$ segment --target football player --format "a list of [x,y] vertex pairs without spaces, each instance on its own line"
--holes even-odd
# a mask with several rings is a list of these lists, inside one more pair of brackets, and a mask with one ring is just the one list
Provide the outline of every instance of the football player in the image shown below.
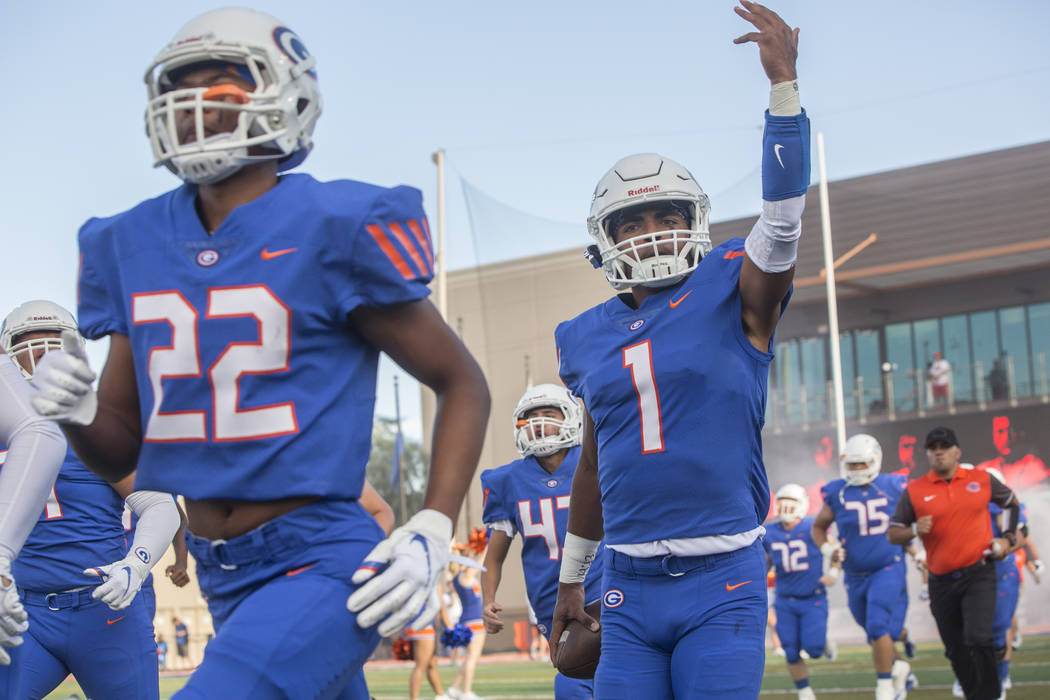
[[[525,391],[513,413],[515,444],[522,458],[501,467],[482,471],[481,478],[484,496],[483,522],[492,529],[482,575],[483,615],[487,633],[495,634],[505,627],[499,615],[502,608],[495,600],[502,575],[502,568],[514,536],[522,536],[521,558],[529,604],[535,615],[537,629],[549,640],[551,632],[551,621],[557,596],[561,551],[565,538],[571,487],[580,452],[581,413],[579,405],[565,388],[552,384],[540,384]],[[558,673],[555,677],[555,700],[585,700],[592,697],[594,684],[589,680],[569,678]],[[588,604],[600,599],[600,567],[594,567],[587,577],[585,597]]]
[[[1008,637],[1018,607],[1021,581],[1015,552],[1011,552],[1003,558],[994,560],[996,575],[996,602],[992,630],[997,659],[1000,682],[1003,692],[1013,686],[1009,674],[1012,649]],[[989,503],[994,538],[1003,537],[1002,518],[1003,509],[995,503]],[[1017,530],[1023,535],[1019,540],[1019,547],[1023,547],[1026,543],[1028,531],[1026,507],[1020,504]],[[988,471],[1001,481],[1004,481],[1002,474],[992,467]]]
[[[79,323],[85,337],[111,339],[97,394],[89,384],[94,374],[77,348],[46,354],[34,377],[36,410],[62,423],[77,454],[104,479],[118,481],[139,465],[136,485],[183,495],[189,523],[188,546],[217,632],[201,664],[178,698],[368,697],[361,668],[382,635],[396,635],[408,624],[425,627],[439,608],[435,586],[449,556],[452,527],[479,457],[489,405],[488,387],[476,362],[427,298],[434,257],[419,191],[408,187],[386,188],[349,180],[323,182],[288,172],[306,159],[321,106],[316,60],[297,33],[267,14],[240,7],[206,12],[180,29],[147,70],[146,128],[156,161],[185,181],[180,187],[113,217],[89,220],[80,230]],[[423,509],[387,538],[359,501],[369,453],[379,355],[382,350],[438,395],[431,468]]]
[[739,44],[755,42],[772,87],[763,140],[763,212],[746,240],[732,239],[712,250],[708,230],[709,200],[687,169],[655,153],[622,158],[597,184],[587,225],[596,242],[590,254],[619,295],[556,328],[562,380],[585,404],[582,450],[574,480],[551,642],[554,656],[561,631],[571,618],[597,629],[598,623],[584,612],[584,580],[603,535],[608,548],[603,583],[601,658],[595,678],[597,697],[757,697],[763,673],[766,616],[765,554],[760,541],[770,502],[760,437],[774,330],[789,296],[809,175],[808,120],[799,102],[795,69],[798,33],[767,7],[745,0],[734,10],[756,29],[734,40]]
[[[134,473],[110,485],[88,470],[69,449],[41,514],[13,566],[21,599],[34,621],[24,638],[26,643],[10,653],[19,672],[0,666],[0,696],[7,698],[39,698],[47,695],[72,673],[89,697],[135,700],[160,697],[152,612],[145,597],[137,594],[178,530],[180,519],[173,498],[168,494],[133,489]],[[61,348],[60,334],[65,331],[81,342],[74,317],[60,305],[38,299],[20,305],[5,318],[0,335],[0,348],[18,364],[26,378],[31,377],[43,354]],[[138,518],[132,545],[128,548],[122,521],[125,503]]]
[[810,534],[814,517],[805,517],[810,508],[805,488],[797,484],[787,484],[776,492],[777,521],[767,528],[763,541],[769,564],[776,572],[776,589],[775,606],[777,634],[784,649],[789,673],[797,689],[800,700],[815,700],[815,695],[809,683],[808,670],[799,652],[805,651],[812,660],[833,652],[827,646],[827,625],[828,611],[826,587],[835,584],[841,571],[838,562],[830,562],[825,573],[822,553]]
[[[847,440],[840,458],[840,479],[831,482],[822,489],[824,503],[811,528],[812,538],[826,558],[842,560],[850,611],[858,624],[865,629],[871,647],[877,679],[875,695],[877,700],[902,700],[917,682],[909,664],[897,657],[893,641],[902,637],[908,604],[904,552],[901,546],[889,544],[886,535],[896,504],[907,485],[907,477],[893,474],[881,474],[882,450],[875,437],[858,433]],[[834,521],[837,525],[841,546],[828,540],[827,530]]]
[[[31,390],[13,361],[4,354],[0,358],[0,443],[7,448],[0,455],[4,468],[0,470],[0,666],[7,666],[12,662],[7,648],[20,646],[28,626],[27,613],[19,597],[15,579],[12,573],[12,564],[35,525],[62,464],[67,447],[61,432],[54,424],[38,416],[31,405]],[[16,665],[13,674],[20,672]]]

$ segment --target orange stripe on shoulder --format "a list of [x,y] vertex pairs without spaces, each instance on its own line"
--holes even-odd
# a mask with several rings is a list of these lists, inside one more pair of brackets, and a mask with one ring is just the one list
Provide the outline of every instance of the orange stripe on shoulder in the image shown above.
[[737,251],[729,251],[724,255],[724,259],[727,260],[734,259],[745,255],[745,250],[739,250]]
[[368,232],[373,238],[384,253],[402,276],[407,280],[413,279],[418,276],[412,271],[403,257],[396,249],[380,226],[374,224],[370,224],[365,227]]
[[[429,236],[429,227],[427,227],[427,233],[425,234],[418,221],[413,219],[406,222],[408,227],[415,237],[427,258],[431,271],[433,270],[434,259]],[[426,227],[426,219],[424,218],[423,223]]]
[[414,243],[409,239],[400,223],[396,222],[392,222],[386,225],[402,246],[408,253],[420,275],[427,274],[429,269],[420,254]]

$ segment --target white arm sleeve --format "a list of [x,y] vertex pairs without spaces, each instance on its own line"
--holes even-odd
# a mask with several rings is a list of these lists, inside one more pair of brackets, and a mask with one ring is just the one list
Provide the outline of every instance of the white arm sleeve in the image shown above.
[[35,412],[30,403],[32,388],[7,355],[0,359],[0,440],[8,449],[0,475],[0,556],[14,560],[40,516],[66,454],[66,441],[57,424],[41,417]]
[[126,558],[130,562],[145,566],[145,571],[151,569],[165,553],[180,525],[180,517],[174,499],[169,493],[143,490],[131,493],[125,501],[138,518],[135,528],[133,542]]
[[762,213],[745,241],[745,249],[748,256],[759,269],[767,273],[776,273],[783,272],[794,267],[797,257],[798,242],[801,234],[801,219],[805,204],[805,194],[778,201],[763,201]]

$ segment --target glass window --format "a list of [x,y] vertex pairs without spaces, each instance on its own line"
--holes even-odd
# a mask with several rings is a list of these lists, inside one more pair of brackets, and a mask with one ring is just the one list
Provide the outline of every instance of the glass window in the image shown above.
[[866,414],[872,414],[885,413],[882,379],[879,338],[878,331],[873,330],[855,331],[853,335],[855,345],[857,374],[861,381],[859,385],[863,393]]
[[934,361],[934,353],[940,353],[951,364],[951,358],[947,357],[941,346],[939,322],[937,318],[928,320],[913,322],[914,345],[917,362],[917,370],[923,374],[921,388],[917,388],[917,396],[923,407],[929,407],[932,403],[932,397],[929,383],[926,379],[925,374]]
[[840,335],[840,355],[842,371],[842,387],[844,402],[844,417],[853,418],[857,417],[857,404],[854,360],[853,355],[853,339],[850,334]]
[[799,373],[798,344],[794,341],[776,343],[775,353],[776,385],[778,395],[775,413],[780,423],[801,423],[801,408],[799,404],[799,388],[801,384]]
[[[999,357],[999,348],[996,321],[996,311],[988,311],[970,314],[970,330],[972,342],[974,370],[974,382],[983,388],[981,394],[985,400],[993,399],[989,382],[989,374],[995,369],[994,363]],[[1000,382],[996,382],[997,388]]]
[[806,390],[807,422],[823,421],[828,419],[828,395],[827,386],[828,376],[824,337],[802,339],[799,344],[799,350],[802,366],[802,380]]
[[1028,309],[1031,355],[1033,359],[1034,383],[1035,392],[1039,394],[1047,393],[1050,382],[1050,302],[1040,304],[1030,305]]
[[900,323],[886,326],[887,361],[891,364],[891,373],[895,410],[900,411],[916,411],[916,380],[912,340],[912,323]]
[[962,314],[943,318],[942,327],[944,342],[944,354],[950,363],[952,368],[953,395],[956,402],[970,402],[975,400],[974,391],[972,361],[970,355],[969,330],[966,315]]
[[1019,306],[999,310],[999,324],[1001,340],[1002,360],[1006,365],[1008,378],[1012,366],[1012,375],[1016,396],[1023,397],[1032,395],[1031,369],[1028,348],[1027,327],[1024,307]]

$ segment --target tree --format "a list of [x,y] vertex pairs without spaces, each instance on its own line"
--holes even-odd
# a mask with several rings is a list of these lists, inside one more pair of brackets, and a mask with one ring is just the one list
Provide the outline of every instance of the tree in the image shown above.
[[373,428],[371,451],[366,472],[368,480],[394,511],[397,525],[402,524],[412,515],[422,508],[429,459],[418,441],[405,438],[400,464],[403,475],[406,513],[401,513],[401,500],[397,483],[391,484],[391,476],[396,429],[396,422],[392,419],[377,416]]

